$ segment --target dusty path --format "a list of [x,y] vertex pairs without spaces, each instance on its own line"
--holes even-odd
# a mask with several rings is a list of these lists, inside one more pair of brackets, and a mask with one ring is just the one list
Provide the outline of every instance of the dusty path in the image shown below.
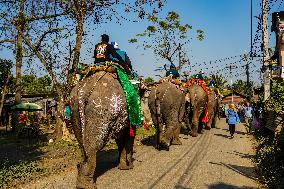
[[[135,166],[133,170],[123,171],[117,169],[116,153],[112,152],[108,155],[98,158],[98,175],[97,184],[98,188],[109,189],[145,189],[152,188],[171,189],[175,188],[180,189],[201,189],[205,188],[214,189],[244,189],[257,188],[256,178],[254,174],[254,169],[250,159],[253,155],[252,144],[250,137],[246,135],[244,126],[240,123],[237,127],[237,133],[233,139],[228,138],[227,126],[224,120],[220,120],[218,124],[219,129],[213,129],[204,133],[196,138],[181,136],[182,146],[171,146],[170,151],[157,151],[151,146],[142,145],[138,147],[134,156],[135,160]],[[28,188],[33,189],[37,188],[44,189],[71,189],[75,188],[76,176],[76,168],[72,168],[70,171],[44,179],[23,188]]]

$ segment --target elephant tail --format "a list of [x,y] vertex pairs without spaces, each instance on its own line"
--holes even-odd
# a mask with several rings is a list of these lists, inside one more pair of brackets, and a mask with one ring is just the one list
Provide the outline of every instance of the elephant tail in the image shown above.
[[161,93],[156,91],[155,97],[155,101],[156,115],[157,124],[156,126],[157,142],[156,140],[157,144],[157,147],[155,148],[159,149],[160,147],[159,148],[160,142],[160,132],[161,116],[161,110],[160,101],[159,94]]

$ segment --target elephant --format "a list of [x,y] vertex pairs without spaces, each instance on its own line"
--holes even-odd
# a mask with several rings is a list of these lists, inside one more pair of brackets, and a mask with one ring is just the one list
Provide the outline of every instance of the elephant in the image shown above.
[[185,111],[185,96],[180,89],[177,88],[175,84],[174,84],[169,81],[163,81],[156,86],[152,89],[148,98],[148,103],[151,114],[152,120],[156,128],[157,139],[156,148],[159,150],[164,149],[168,151],[171,144],[176,145],[181,145],[181,142],[179,138],[179,135]]
[[218,93],[214,90],[210,90],[208,96],[208,114],[208,119],[209,119],[207,124],[205,128],[209,130],[212,128],[216,128],[217,116],[218,118],[219,112],[219,97]]
[[70,94],[71,120],[74,132],[82,153],[82,161],[78,164],[77,188],[96,188],[96,179],[95,175],[96,161],[96,153],[104,147],[110,137],[115,139],[118,147],[119,157],[119,164],[118,168],[124,170],[133,168],[133,152],[134,136],[130,136],[131,131],[135,132],[130,125],[125,95],[121,85],[114,74],[103,71],[95,73],[79,82],[72,90]]
[[205,91],[200,85],[196,84],[192,84],[192,85],[188,87],[186,95],[186,109],[185,122],[190,132],[191,136],[196,137],[198,136],[198,132],[201,133],[203,128],[202,127],[202,118],[205,114],[205,110],[207,105],[208,99],[207,95]]

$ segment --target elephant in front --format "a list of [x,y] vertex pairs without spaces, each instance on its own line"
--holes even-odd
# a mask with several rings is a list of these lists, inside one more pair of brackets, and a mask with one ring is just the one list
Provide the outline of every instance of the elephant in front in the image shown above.
[[96,161],[96,153],[104,147],[110,137],[115,139],[118,147],[119,157],[119,169],[129,169],[133,168],[133,152],[134,136],[130,136],[131,131],[135,132],[131,128],[128,116],[128,112],[125,95],[121,85],[114,74],[102,71],[94,74],[80,81],[72,90],[70,96],[71,120],[74,132],[82,152],[82,160],[78,167],[77,188],[96,188],[96,179],[95,175]]
[[219,110],[219,106],[220,102],[219,101],[219,97],[218,93],[214,90],[210,90],[208,96],[208,122],[206,126],[206,129],[210,130],[212,128],[216,128],[217,116],[218,118]]
[[158,150],[163,149],[168,150],[171,144],[178,145],[182,144],[179,138],[179,135],[185,111],[185,96],[180,89],[177,88],[175,84],[174,84],[169,81],[165,81],[160,83],[152,89],[148,99],[149,108],[151,113],[151,115],[153,122],[156,127],[157,141],[156,147]]
[[200,85],[196,84],[192,84],[192,85],[188,87],[186,97],[186,111],[185,122],[190,132],[191,136],[195,137],[198,136],[198,133],[201,133],[203,128],[202,123],[202,118],[205,116],[208,99],[207,95],[205,91]]

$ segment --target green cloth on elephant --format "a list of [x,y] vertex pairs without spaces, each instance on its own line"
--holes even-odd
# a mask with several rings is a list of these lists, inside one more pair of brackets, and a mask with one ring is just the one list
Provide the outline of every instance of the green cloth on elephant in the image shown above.
[[117,72],[118,76],[118,79],[120,83],[121,84],[125,94],[128,111],[129,119],[132,126],[140,125],[143,119],[143,117],[141,109],[140,98],[138,94],[137,89],[129,80],[128,76],[127,75],[122,69],[117,66],[116,67]]

